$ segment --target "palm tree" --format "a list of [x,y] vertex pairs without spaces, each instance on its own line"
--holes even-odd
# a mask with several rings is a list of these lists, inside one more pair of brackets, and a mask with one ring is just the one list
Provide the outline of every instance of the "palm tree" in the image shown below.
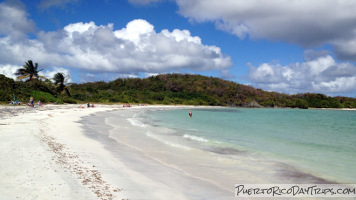
[[59,92],[62,93],[65,91],[68,96],[72,96],[71,95],[69,91],[69,86],[66,86],[65,83],[66,82],[68,81],[69,77],[65,78],[64,74],[62,73],[59,73],[55,74],[53,78],[54,82],[55,86],[56,85]]
[[38,73],[44,69],[42,69],[38,70],[38,63],[34,63],[36,64],[34,66],[32,60],[28,60],[23,67],[24,68],[20,68],[16,71],[15,75],[19,77],[16,78],[20,80],[27,78],[30,78],[26,81],[31,81],[31,83],[34,79],[35,78],[40,78],[47,79],[44,77],[39,75]]

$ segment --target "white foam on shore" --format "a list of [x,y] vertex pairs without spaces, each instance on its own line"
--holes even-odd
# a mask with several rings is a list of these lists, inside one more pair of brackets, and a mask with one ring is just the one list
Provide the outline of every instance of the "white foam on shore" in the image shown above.
[[142,128],[148,127],[146,125],[137,119],[135,118],[129,118],[127,119],[133,126],[144,127]]
[[183,137],[187,139],[194,140],[192,141],[205,142],[203,143],[209,142],[209,140],[202,137],[195,136],[193,135],[185,134]]
[[154,134],[149,131],[146,132],[146,136],[147,136],[156,140],[167,145],[178,148],[186,150],[191,150],[191,148],[183,145],[178,144],[165,140]]

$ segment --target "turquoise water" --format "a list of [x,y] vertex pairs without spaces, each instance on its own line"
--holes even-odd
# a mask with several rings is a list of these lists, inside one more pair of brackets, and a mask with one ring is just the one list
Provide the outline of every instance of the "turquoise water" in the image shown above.
[[342,183],[356,183],[356,112],[352,111],[322,110],[278,109],[250,109],[218,108],[192,108],[193,118],[188,117],[188,109],[177,109],[156,111],[146,113],[144,118],[146,123],[159,127],[166,127],[174,131],[165,133],[183,138],[187,141],[186,145],[226,155],[242,152],[252,156],[257,155],[269,160],[289,165],[305,173],[331,181]]

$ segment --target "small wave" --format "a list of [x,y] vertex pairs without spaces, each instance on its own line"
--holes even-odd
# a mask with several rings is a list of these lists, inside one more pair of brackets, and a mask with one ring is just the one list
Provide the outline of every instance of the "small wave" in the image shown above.
[[129,118],[127,119],[132,125],[142,127],[147,127],[145,124],[138,120],[134,118]]
[[182,137],[192,140],[202,142],[207,142],[210,141],[206,139],[201,137],[189,135],[190,134],[186,134]]
[[186,146],[170,142],[171,141],[167,141],[161,138],[156,135],[153,134],[148,131],[146,132],[146,136],[147,136],[156,140],[170,146],[183,149],[186,150],[190,150],[192,149]]

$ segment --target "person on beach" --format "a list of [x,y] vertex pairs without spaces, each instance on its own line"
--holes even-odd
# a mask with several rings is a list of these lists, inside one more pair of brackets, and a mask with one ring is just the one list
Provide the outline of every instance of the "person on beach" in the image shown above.
[[94,104],[88,103],[87,102],[87,107],[90,108],[91,107],[95,107]]
[[42,105],[41,101],[38,101],[38,106],[42,106],[43,104]]
[[192,117],[192,112],[193,111],[189,110],[189,117]]
[[30,97],[30,103],[29,101],[28,106],[30,106],[34,107],[34,102],[33,97]]

